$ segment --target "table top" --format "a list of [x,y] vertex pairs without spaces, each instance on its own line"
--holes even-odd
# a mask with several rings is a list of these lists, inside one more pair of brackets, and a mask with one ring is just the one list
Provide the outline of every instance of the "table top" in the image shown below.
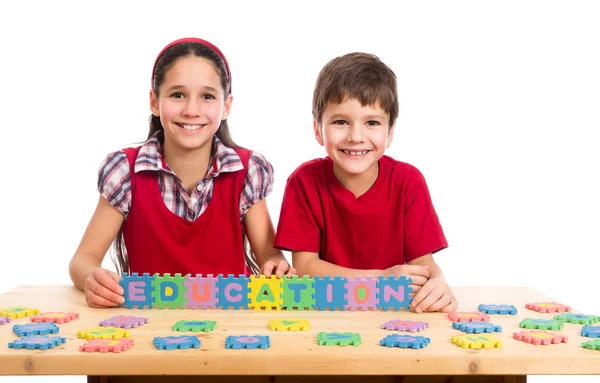
[[[61,324],[59,336],[66,337],[66,343],[49,350],[8,349],[8,343],[17,339],[11,325],[30,323],[30,318],[12,319],[11,323],[0,325],[0,375],[217,375],[459,375],[482,374],[513,375],[546,374],[600,374],[600,351],[581,348],[582,341],[594,340],[580,336],[581,325],[568,323],[557,333],[568,336],[568,343],[544,345],[532,345],[512,338],[513,333],[523,331],[518,324],[524,318],[552,319],[556,314],[540,313],[525,308],[526,303],[555,301],[530,287],[455,287],[454,291],[460,303],[459,311],[476,311],[480,303],[516,305],[518,315],[490,315],[490,323],[502,326],[502,332],[491,334],[503,341],[503,348],[472,349],[462,348],[452,343],[451,336],[467,334],[452,328],[452,321],[443,313],[416,314],[404,311],[285,311],[228,310],[93,309],[87,306],[82,292],[72,286],[52,285],[18,286],[0,297],[0,309],[15,306],[26,306],[45,311],[76,312],[81,316],[72,322]],[[135,345],[121,353],[80,352],[79,347],[88,341],[77,338],[77,331],[98,327],[98,322],[116,315],[131,315],[149,317],[149,323],[129,330]],[[432,343],[421,349],[383,348],[378,342],[388,335],[401,333],[380,329],[383,323],[397,319],[428,322],[429,328],[414,334],[430,338]],[[157,350],[152,343],[154,337],[176,336],[196,334],[202,343],[200,349],[174,350]],[[225,338],[231,335],[269,335],[270,349],[226,349]],[[363,343],[358,346],[318,346],[317,337],[318,332],[352,332],[360,334]],[[172,327],[178,320],[213,320],[218,324],[211,333],[172,332]],[[309,321],[311,330],[292,332],[270,331],[269,320],[299,320]]]

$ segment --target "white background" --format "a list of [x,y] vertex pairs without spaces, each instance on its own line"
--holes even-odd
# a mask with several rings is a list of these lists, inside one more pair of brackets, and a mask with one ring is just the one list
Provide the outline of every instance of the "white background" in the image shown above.
[[[157,53],[170,41],[185,36],[199,36],[217,44],[231,63],[234,101],[230,124],[234,138],[239,144],[262,152],[273,163],[277,181],[268,202],[276,223],[286,178],[299,163],[326,154],[313,138],[311,114],[312,89],[319,70],[330,59],[355,50],[375,53],[395,71],[399,80],[400,111],[395,137],[388,154],[418,167],[424,173],[450,246],[436,257],[452,285],[512,285],[533,287],[588,314],[600,315],[597,284],[600,265],[598,243],[600,230],[599,141],[594,133],[600,126],[600,4],[593,1],[530,1],[324,2],[193,2],[104,2],[95,6],[57,1],[4,3],[0,7],[0,102],[2,138],[2,242],[0,272],[0,293],[22,284],[70,284],[67,266],[97,202],[97,167],[107,153],[146,138],[151,67]],[[567,381],[567,377],[531,377],[530,382]],[[39,381],[80,381],[84,378],[47,377]],[[33,378],[0,377],[0,382],[27,381]]]

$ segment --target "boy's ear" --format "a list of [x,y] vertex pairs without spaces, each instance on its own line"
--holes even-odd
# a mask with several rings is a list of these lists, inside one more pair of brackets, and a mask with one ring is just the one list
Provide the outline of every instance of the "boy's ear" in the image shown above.
[[224,120],[228,117],[231,111],[231,107],[233,98],[232,94],[229,94],[226,99],[224,105],[224,107],[222,117],[221,119]]
[[159,117],[160,115],[159,107],[158,98],[154,91],[155,90],[150,90],[150,107],[151,111],[154,116]]
[[320,125],[317,120],[313,120],[313,125],[315,137],[318,143],[322,146],[324,146],[324,142]]
[[389,147],[391,144],[393,137],[393,136],[395,129],[396,122],[395,121],[389,130],[388,135],[387,145],[386,148],[390,148]]

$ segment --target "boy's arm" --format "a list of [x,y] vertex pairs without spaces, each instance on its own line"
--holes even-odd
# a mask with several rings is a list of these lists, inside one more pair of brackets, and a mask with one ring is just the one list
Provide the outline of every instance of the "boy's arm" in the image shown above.
[[431,274],[430,278],[414,296],[411,305],[417,313],[424,312],[434,312],[438,311],[445,312],[455,312],[458,306],[458,303],[439,266],[435,261],[430,253],[408,262],[411,265],[420,265],[428,268]]

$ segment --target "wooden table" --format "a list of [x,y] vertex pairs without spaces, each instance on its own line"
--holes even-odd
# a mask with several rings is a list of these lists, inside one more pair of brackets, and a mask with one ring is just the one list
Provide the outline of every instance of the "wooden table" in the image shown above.
[[[464,334],[453,329],[446,314],[418,314],[402,311],[370,311],[364,312],[334,311],[165,310],[92,309],[88,307],[81,292],[71,286],[20,286],[0,296],[0,308],[20,305],[37,308],[43,311],[73,311],[80,314],[80,319],[60,325],[60,335],[68,338],[66,343],[52,350],[25,350],[8,348],[7,343],[16,339],[11,325],[29,323],[29,318],[13,319],[11,323],[0,327],[0,375],[89,375],[88,382],[146,382],[173,381],[178,374],[178,381],[196,381],[201,374],[204,380],[233,381],[247,374],[244,380],[250,382],[367,380],[374,382],[472,382],[477,381],[511,383],[523,383],[529,374],[600,374],[600,351],[582,349],[581,342],[591,338],[582,338],[579,333],[581,326],[567,323],[560,333],[569,336],[569,343],[537,346],[512,339],[513,332],[521,331],[518,326],[521,319],[528,317],[551,319],[555,314],[539,314],[525,308],[525,303],[554,301],[534,289],[523,287],[455,287],[461,311],[476,310],[479,303],[514,304],[519,310],[518,315],[492,315],[492,323],[502,326],[503,332],[495,334],[505,343],[502,349],[464,349],[451,343],[451,336]],[[117,315],[133,315],[150,317],[150,323],[130,331],[135,343],[131,349],[118,354],[84,353],[77,350],[86,341],[77,338],[76,331],[98,326],[99,321]],[[182,319],[215,320],[218,327],[212,332],[199,334],[202,344],[200,349],[157,351],[151,342],[154,337],[180,335],[184,333],[171,331],[172,324]],[[431,338],[431,344],[420,350],[380,347],[379,340],[393,332],[380,329],[381,324],[392,319],[408,319],[428,322],[431,327],[418,334]],[[226,349],[224,343],[227,335],[270,335],[271,347],[267,349],[243,350]],[[318,346],[316,336],[319,331],[359,332],[363,343],[359,346]],[[269,331],[268,322],[273,319],[307,319],[311,325],[310,331],[292,332]]]

